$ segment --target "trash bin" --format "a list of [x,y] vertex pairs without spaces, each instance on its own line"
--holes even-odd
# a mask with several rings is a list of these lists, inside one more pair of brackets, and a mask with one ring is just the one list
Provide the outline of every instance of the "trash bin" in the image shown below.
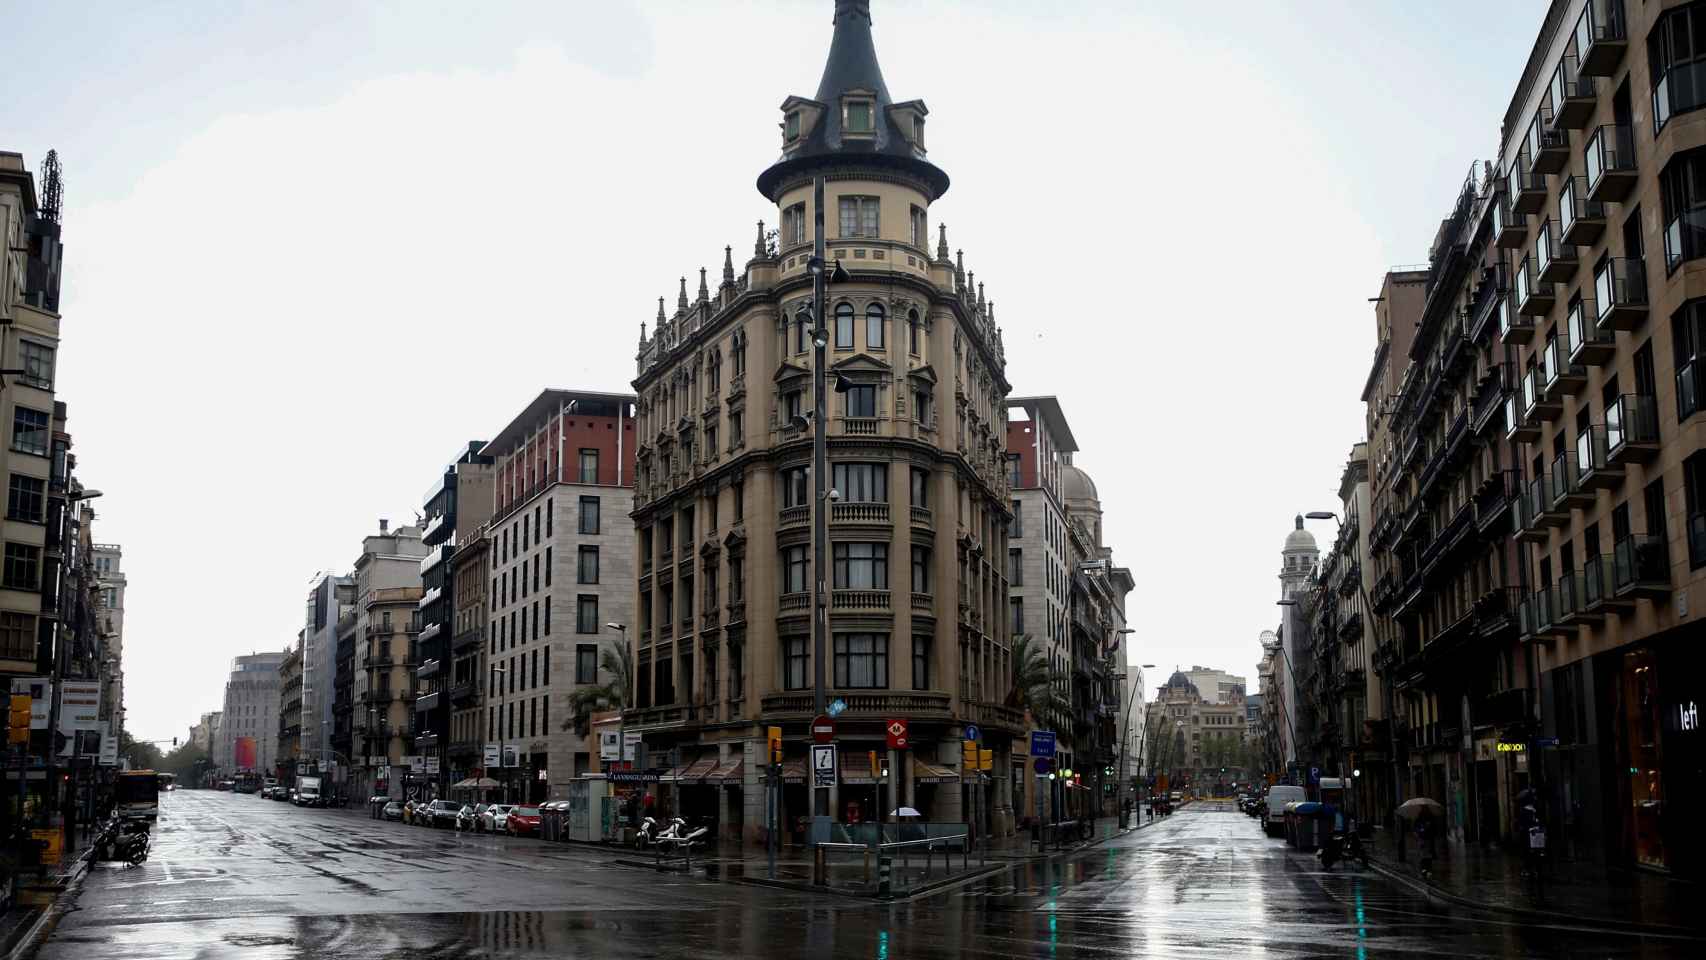
[[1319,819],[1312,816],[1294,814],[1294,845],[1301,851],[1313,851],[1318,846],[1318,839]]
[[560,839],[560,818],[558,814],[556,802],[550,801],[541,805],[541,821],[542,839],[554,843]]

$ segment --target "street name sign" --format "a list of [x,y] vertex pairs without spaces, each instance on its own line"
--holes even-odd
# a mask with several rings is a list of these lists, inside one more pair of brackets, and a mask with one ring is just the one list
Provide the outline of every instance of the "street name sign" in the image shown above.
[[1056,734],[1051,731],[1032,731],[1031,736],[1029,754],[1034,757],[1045,757],[1052,758],[1056,751]]

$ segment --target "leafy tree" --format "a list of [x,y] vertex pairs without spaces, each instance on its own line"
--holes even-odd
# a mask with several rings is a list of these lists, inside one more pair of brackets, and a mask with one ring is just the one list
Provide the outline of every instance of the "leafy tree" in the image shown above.
[[190,741],[186,740],[159,760],[154,769],[175,774],[180,780],[187,784],[192,782],[199,776],[200,770],[207,766],[209,759],[207,752]]
[[119,757],[129,757],[132,768],[161,770],[163,758],[160,750],[153,743],[138,742],[127,732],[121,730],[119,737]]

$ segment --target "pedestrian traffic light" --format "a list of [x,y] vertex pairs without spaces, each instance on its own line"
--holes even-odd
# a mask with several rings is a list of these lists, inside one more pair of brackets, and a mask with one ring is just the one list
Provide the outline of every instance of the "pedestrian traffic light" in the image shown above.
[[881,780],[881,770],[879,765],[878,754],[876,750],[868,751],[868,758],[870,775],[873,781]]
[[769,762],[773,764],[780,764],[783,758],[782,745],[782,728],[778,726],[769,726],[767,730],[767,738]]
[[17,744],[28,742],[30,735],[30,723],[32,698],[27,694],[12,694],[9,702],[8,725],[8,743]]

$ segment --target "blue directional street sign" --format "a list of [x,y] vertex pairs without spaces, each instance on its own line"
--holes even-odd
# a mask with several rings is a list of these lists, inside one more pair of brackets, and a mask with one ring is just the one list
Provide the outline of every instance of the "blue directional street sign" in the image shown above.
[[844,700],[840,698],[836,698],[827,705],[827,712],[829,716],[834,717],[845,711],[847,706]]
[[975,724],[968,723],[964,725],[963,732],[963,739],[971,741],[976,741],[980,740],[981,734],[980,728]]
[[1051,731],[1032,731],[1031,736],[1029,754],[1033,757],[1054,757],[1056,750],[1056,734]]
[[1558,737],[1544,737],[1535,739],[1535,745],[1538,747],[1556,747],[1559,742]]

